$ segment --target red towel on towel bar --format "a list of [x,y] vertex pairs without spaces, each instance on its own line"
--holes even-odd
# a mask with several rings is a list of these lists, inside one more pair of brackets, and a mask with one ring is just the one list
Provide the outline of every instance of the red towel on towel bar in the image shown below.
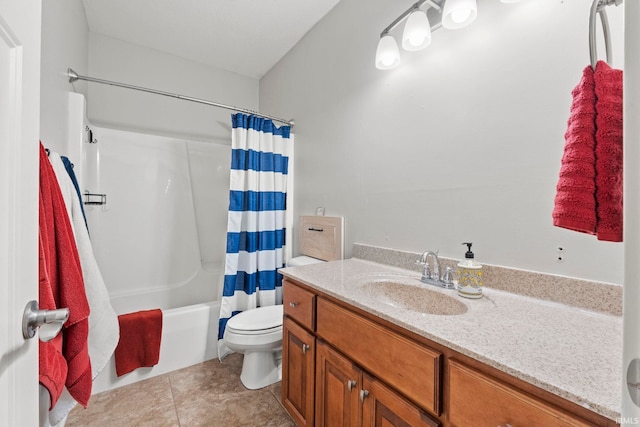
[[565,148],[558,182],[553,214],[553,225],[595,235],[599,240],[621,242],[623,237],[623,71],[612,69],[605,61],[597,61],[595,73],[590,65],[585,68],[580,82],[572,92],[573,100],[565,138]]
[[596,215],[595,185],[596,109],[596,103],[594,71],[590,65],[583,70],[582,78],[572,92],[573,98],[565,138],[564,154],[562,159],[553,212],[553,225],[590,234],[595,234],[597,220]]
[[622,70],[613,69],[605,61],[597,61],[595,73],[596,113],[596,178],[595,183],[596,187],[597,219],[596,233],[598,240],[617,242],[623,241],[623,74]]
[[152,367],[158,363],[160,350],[162,326],[162,312],[159,308],[120,315],[118,317],[120,328],[120,338],[117,346],[115,350],[115,363],[117,376],[121,376],[130,372],[140,367]]

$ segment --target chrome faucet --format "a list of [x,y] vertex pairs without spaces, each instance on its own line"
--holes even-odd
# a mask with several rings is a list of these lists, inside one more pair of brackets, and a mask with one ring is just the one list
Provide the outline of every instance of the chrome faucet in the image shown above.
[[[454,284],[453,282],[451,268],[447,267],[445,272],[441,278],[440,275],[440,264],[438,256],[438,250],[434,251],[425,251],[416,263],[424,266],[423,269],[421,280],[424,283],[433,285],[449,289],[454,289]],[[433,259],[433,270],[432,270],[428,260],[431,256]]]
[[[435,251],[425,251],[421,256],[419,263],[424,266],[421,280],[426,283],[425,280],[434,278],[439,279],[439,272],[440,268],[439,264],[438,251]],[[433,275],[429,263],[429,256],[433,257],[434,262]]]

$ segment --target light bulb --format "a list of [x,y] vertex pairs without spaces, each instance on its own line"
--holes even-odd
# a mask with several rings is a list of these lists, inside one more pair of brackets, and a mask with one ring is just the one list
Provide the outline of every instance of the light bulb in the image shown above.
[[458,23],[462,23],[468,19],[471,14],[471,10],[469,9],[456,9],[458,10],[454,10],[451,14],[451,18],[454,22]]
[[393,37],[387,34],[380,39],[377,49],[375,63],[377,69],[386,70],[394,68],[398,65],[400,61],[398,45]]
[[477,18],[477,7],[476,0],[446,0],[443,11],[442,23],[443,27],[450,29],[456,29],[464,27],[472,23]]
[[403,31],[402,48],[408,51],[416,51],[426,48],[431,42],[431,28],[426,13],[418,9],[409,15]]

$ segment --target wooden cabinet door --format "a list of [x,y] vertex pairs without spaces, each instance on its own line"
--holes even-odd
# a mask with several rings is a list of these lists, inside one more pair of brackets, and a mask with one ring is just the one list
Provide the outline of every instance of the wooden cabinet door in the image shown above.
[[454,360],[449,360],[449,421],[452,426],[459,427],[464,427],[472,425],[476,427],[494,427],[498,425],[558,427],[585,427],[591,425],[585,421],[515,389],[487,375],[477,371]]
[[316,427],[359,427],[361,413],[358,394],[362,384],[362,371],[349,360],[324,343],[319,341],[316,350]]
[[353,361],[364,370],[388,384],[419,406],[437,416],[441,411],[440,395],[442,354],[362,316],[323,298],[317,298],[316,307],[316,326],[317,336],[329,343]]
[[283,359],[282,394],[283,404],[298,426],[312,427],[314,423],[314,391],[315,383],[314,379],[315,369],[315,337],[288,317],[283,318]]
[[425,412],[405,399],[394,391],[386,386],[380,381],[364,373],[363,378],[363,388],[359,391],[362,402],[362,427],[437,427],[441,425],[440,422],[432,418]]

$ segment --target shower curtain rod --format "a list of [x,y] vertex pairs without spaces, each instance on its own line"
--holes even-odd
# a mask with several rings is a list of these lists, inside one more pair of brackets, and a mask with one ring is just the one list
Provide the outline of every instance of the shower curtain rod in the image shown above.
[[73,69],[68,68],[67,73],[70,83],[81,80],[131,89],[165,96],[208,105],[249,114],[253,114],[282,123],[286,124],[293,127],[295,123],[293,119],[289,120],[283,119],[277,117],[266,115],[250,110],[206,100],[178,94],[151,89],[117,82],[90,77],[77,74]]

